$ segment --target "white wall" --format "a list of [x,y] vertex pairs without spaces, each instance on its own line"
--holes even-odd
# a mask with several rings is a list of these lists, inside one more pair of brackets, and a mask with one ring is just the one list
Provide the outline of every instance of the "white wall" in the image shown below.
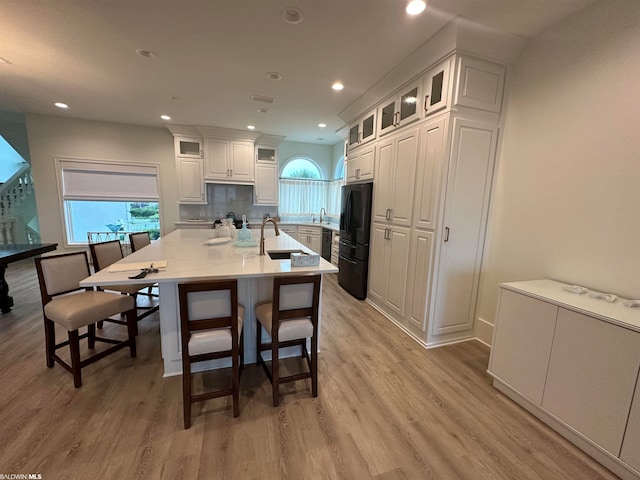
[[502,153],[499,159],[477,313],[478,318],[476,334],[489,343],[495,315],[498,283],[547,277],[633,298],[640,298],[640,5],[637,0],[603,0],[545,31],[527,44],[515,66],[507,107]]
[[160,186],[160,210],[162,234],[167,234],[173,230],[173,223],[178,220],[177,188],[175,178],[176,174],[172,134],[165,128],[156,128],[72,119],[61,117],[37,115],[27,115],[26,119],[32,167],[37,195],[37,203],[42,242],[57,242],[62,248],[64,236],[60,202],[56,180],[54,156],[77,158],[122,161],[159,164],[160,168],[159,174]]

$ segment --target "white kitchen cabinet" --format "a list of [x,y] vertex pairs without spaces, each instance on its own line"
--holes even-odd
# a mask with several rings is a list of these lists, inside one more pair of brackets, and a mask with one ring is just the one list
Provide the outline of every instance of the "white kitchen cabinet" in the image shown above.
[[382,308],[404,318],[410,241],[410,229],[396,226],[391,226],[374,222],[371,235],[370,268],[368,292],[369,296],[376,298]]
[[437,211],[438,201],[442,179],[442,169],[445,162],[446,143],[448,130],[448,117],[441,116],[429,121],[420,127],[419,150],[416,180],[416,186],[413,225],[419,228],[434,230],[437,228]]
[[408,265],[406,301],[408,312],[406,319],[410,327],[416,328],[421,332],[426,332],[427,327],[428,309],[429,304],[427,300],[430,293],[431,270],[433,255],[433,243],[434,233],[430,231],[424,231],[416,229],[412,231],[411,238],[410,253],[409,257],[411,260]]
[[556,305],[501,288],[496,321],[496,328],[492,346],[492,353],[489,369],[492,373],[537,404],[541,405],[549,362],[558,309]]
[[256,145],[255,150],[255,158],[257,163],[263,163],[278,164],[277,147],[272,145]]
[[254,148],[253,143],[248,141],[213,138],[205,138],[205,180],[220,183],[229,183],[254,184]]
[[466,56],[460,56],[458,60],[455,98],[454,105],[461,106],[498,113],[501,109],[506,68],[504,66]]
[[620,458],[623,462],[640,472],[640,381],[637,382],[631,409],[623,442]]
[[449,103],[451,88],[451,72],[453,59],[449,58],[429,70],[425,75],[423,81],[423,90],[424,96],[422,106],[425,116],[433,114],[446,108]]
[[207,202],[203,175],[203,158],[194,158],[176,157],[176,165],[178,184],[178,198],[180,203],[191,204],[206,204]]
[[592,298],[586,294],[578,295],[565,290],[569,285],[551,280],[535,280],[501,284],[498,308],[488,372],[494,379],[494,386],[622,478],[640,478],[640,405],[638,379],[640,368],[640,318],[637,311],[624,306],[625,299],[619,298],[614,304]]
[[435,284],[435,304],[432,310],[429,335],[433,337],[464,331],[470,332],[473,326],[481,260],[484,242],[486,222],[495,156],[498,129],[497,124],[454,118],[450,159],[446,179],[446,188],[442,226],[439,230],[438,269]]
[[356,148],[376,138],[376,109],[362,116],[350,126],[348,136],[348,146],[351,148]]
[[254,204],[255,205],[278,205],[278,164],[260,163],[256,163],[255,166]]
[[640,334],[571,310],[559,308],[542,405],[547,410],[615,456],[619,455],[640,367]]
[[174,148],[176,157],[191,158],[203,158],[203,143],[202,138],[198,137],[184,136],[174,136]]
[[418,153],[418,129],[413,129],[379,141],[377,147],[377,158],[373,206],[373,222],[387,222],[398,225],[408,226],[412,225],[416,165]]
[[351,183],[367,181],[371,181],[374,177],[374,170],[375,148],[372,144],[349,152],[346,163],[346,179],[347,183]]
[[419,103],[422,96],[422,81],[415,81],[406,86],[382,102],[378,108],[378,134],[383,135],[420,118],[420,110]]
[[298,236],[297,231],[298,229],[296,225],[287,225],[279,224],[279,229],[285,233],[290,236],[295,240],[298,240]]
[[322,228],[318,227],[298,226],[297,229],[298,242],[299,242],[314,252],[320,254],[322,251]]

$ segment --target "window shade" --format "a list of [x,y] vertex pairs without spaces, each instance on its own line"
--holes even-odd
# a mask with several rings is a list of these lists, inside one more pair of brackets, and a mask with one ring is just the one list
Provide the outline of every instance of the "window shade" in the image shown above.
[[159,201],[157,178],[157,167],[152,165],[141,165],[58,159],[61,176],[62,193],[65,200],[109,200],[132,201]]

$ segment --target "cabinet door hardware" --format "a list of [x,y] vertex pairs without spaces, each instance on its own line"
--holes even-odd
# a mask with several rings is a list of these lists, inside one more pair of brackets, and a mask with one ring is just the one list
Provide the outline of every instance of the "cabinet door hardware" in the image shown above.
[[427,112],[428,110],[428,101],[429,95],[425,95],[424,106],[424,111]]
[[400,112],[396,112],[394,113],[393,122],[393,126],[395,127],[399,126],[399,122],[398,119]]
[[449,231],[450,233],[449,227],[445,227],[445,237],[444,242],[448,242],[449,240]]
[[362,132],[358,132],[358,138],[357,143],[361,143],[362,141]]
[[386,220],[390,220],[390,209],[387,208],[386,210],[385,217]]

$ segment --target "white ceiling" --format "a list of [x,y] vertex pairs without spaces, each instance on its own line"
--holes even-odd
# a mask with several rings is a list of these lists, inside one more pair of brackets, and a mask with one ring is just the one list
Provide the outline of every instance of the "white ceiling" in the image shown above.
[[[335,132],[343,126],[337,115],[443,26],[457,16],[527,38],[595,0],[430,0],[428,10],[418,17],[407,17],[401,0],[0,0],[0,56],[11,64],[0,64],[0,110],[24,113],[38,113],[151,126],[165,125],[159,115],[170,114],[174,124],[214,126],[241,129],[252,123],[263,133],[286,136],[287,140],[331,144],[340,140]],[[297,24],[284,23],[279,13],[289,4],[302,8],[304,21]],[[251,95],[276,97],[272,105],[259,104],[250,100]],[[155,51],[156,58],[143,58],[134,52],[139,48]],[[332,92],[330,84],[337,79],[345,83],[344,91]],[[267,79],[265,73],[276,71],[284,77],[278,82]],[[52,105],[57,101],[66,102],[71,108],[63,112]],[[324,130],[317,126],[320,121],[329,125]],[[259,114],[259,108],[270,110]]]

